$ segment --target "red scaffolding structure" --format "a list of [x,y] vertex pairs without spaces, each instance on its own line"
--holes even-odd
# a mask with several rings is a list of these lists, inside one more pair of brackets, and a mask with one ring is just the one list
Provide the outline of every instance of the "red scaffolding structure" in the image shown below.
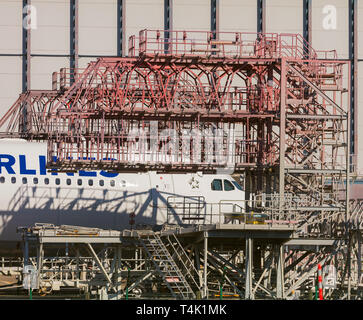
[[[245,173],[247,192],[278,193],[280,198],[280,210],[286,207],[284,199],[289,195],[297,196],[304,205],[302,210],[313,212],[318,207],[330,216],[345,210],[338,201],[335,188],[349,170],[349,89],[349,85],[343,83],[343,75],[349,68],[349,62],[338,60],[335,51],[315,51],[301,35],[295,34],[221,32],[215,37],[212,32],[183,31],[141,30],[138,37],[132,35],[129,40],[129,57],[111,58],[99,58],[82,70],[62,69],[52,77],[53,91],[28,91],[20,97],[0,121],[3,135],[48,140],[48,166],[71,170],[83,168],[122,171],[158,170],[166,172],[181,171],[196,171],[215,172],[219,169],[228,168],[233,172]],[[317,204],[313,208],[301,200],[302,195]]]

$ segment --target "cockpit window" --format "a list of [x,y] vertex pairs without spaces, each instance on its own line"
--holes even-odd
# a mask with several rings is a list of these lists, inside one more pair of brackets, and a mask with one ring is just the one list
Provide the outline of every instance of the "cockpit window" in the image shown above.
[[228,180],[224,180],[224,191],[231,191],[235,189],[232,183]]
[[222,180],[218,179],[214,179],[211,184],[211,189],[215,191],[222,191]]
[[232,182],[238,190],[243,191],[243,189],[240,184],[235,181],[232,181]]

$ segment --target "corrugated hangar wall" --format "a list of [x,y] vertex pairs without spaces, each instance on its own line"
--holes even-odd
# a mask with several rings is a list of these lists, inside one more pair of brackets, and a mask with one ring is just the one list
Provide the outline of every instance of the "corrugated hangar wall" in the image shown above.
[[[359,35],[363,30],[363,24],[358,24],[359,20],[363,21],[363,0],[192,0],[0,0],[0,117],[6,112],[21,92],[30,89],[51,89],[51,73],[63,67],[85,67],[89,61],[99,56],[112,56],[127,55],[128,36],[138,33],[140,29],[202,30],[291,33],[300,33],[311,42],[313,47],[318,50],[336,49],[340,59],[349,59],[352,64],[351,89],[352,93],[351,109],[353,113],[351,153],[358,154],[356,162],[359,173],[363,173],[363,135],[357,134],[363,130],[363,117],[359,107],[363,104],[363,41],[359,41]],[[28,30],[23,26],[30,21],[32,28]],[[344,82],[349,85],[348,76]]]

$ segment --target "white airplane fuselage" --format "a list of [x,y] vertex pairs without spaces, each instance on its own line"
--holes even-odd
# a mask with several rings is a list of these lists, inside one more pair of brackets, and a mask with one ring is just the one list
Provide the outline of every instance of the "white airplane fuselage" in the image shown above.
[[[160,174],[152,171],[144,173],[110,173],[103,171],[80,171],[75,173],[53,172],[46,168],[47,143],[29,142],[19,139],[0,139],[0,246],[13,244],[21,240],[21,234],[15,232],[19,226],[30,227],[37,223],[49,223],[57,225],[73,225],[117,230],[130,228],[132,220],[138,225],[160,226],[166,223],[168,218],[171,223],[195,224],[204,219],[184,220],[177,215],[182,212],[190,214],[195,213],[196,203],[200,201],[211,205],[197,212],[210,216],[214,215],[214,222],[218,222],[218,215],[221,202],[241,204],[245,197],[245,194],[230,175],[192,174]],[[173,211],[167,210],[167,203],[174,203],[178,210]],[[190,206],[181,203],[186,200],[195,204]]]

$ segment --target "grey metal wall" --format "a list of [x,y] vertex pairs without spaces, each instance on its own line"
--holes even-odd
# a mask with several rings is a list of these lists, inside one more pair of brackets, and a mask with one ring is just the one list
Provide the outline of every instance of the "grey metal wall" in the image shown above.
[[[51,73],[63,67],[85,67],[89,61],[98,56],[108,56],[127,55],[127,38],[144,28],[153,29],[195,30],[250,31],[300,33],[309,38],[314,48],[320,50],[336,49],[341,59],[348,59],[355,63],[354,67],[357,72],[356,81],[351,81],[356,94],[351,103],[354,116],[353,131],[355,137],[351,152],[358,153],[358,167],[363,174],[363,138],[358,137],[363,128],[363,113],[359,110],[363,103],[363,41],[359,41],[358,33],[363,32],[363,23],[358,24],[358,20],[363,21],[363,0],[138,0],[0,0],[0,116],[4,114],[22,91],[28,89],[51,89]],[[36,22],[37,28],[27,33],[23,27],[23,7],[30,3],[36,10]],[[332,5],[336,10],[336,29],[327,29],[325,23],[330,23],[327,10]],[[356,38],[350,31],[357,29]],[[27,45],[27,35],[31,37]],[[344,81],[348,85],[348,77]]]

